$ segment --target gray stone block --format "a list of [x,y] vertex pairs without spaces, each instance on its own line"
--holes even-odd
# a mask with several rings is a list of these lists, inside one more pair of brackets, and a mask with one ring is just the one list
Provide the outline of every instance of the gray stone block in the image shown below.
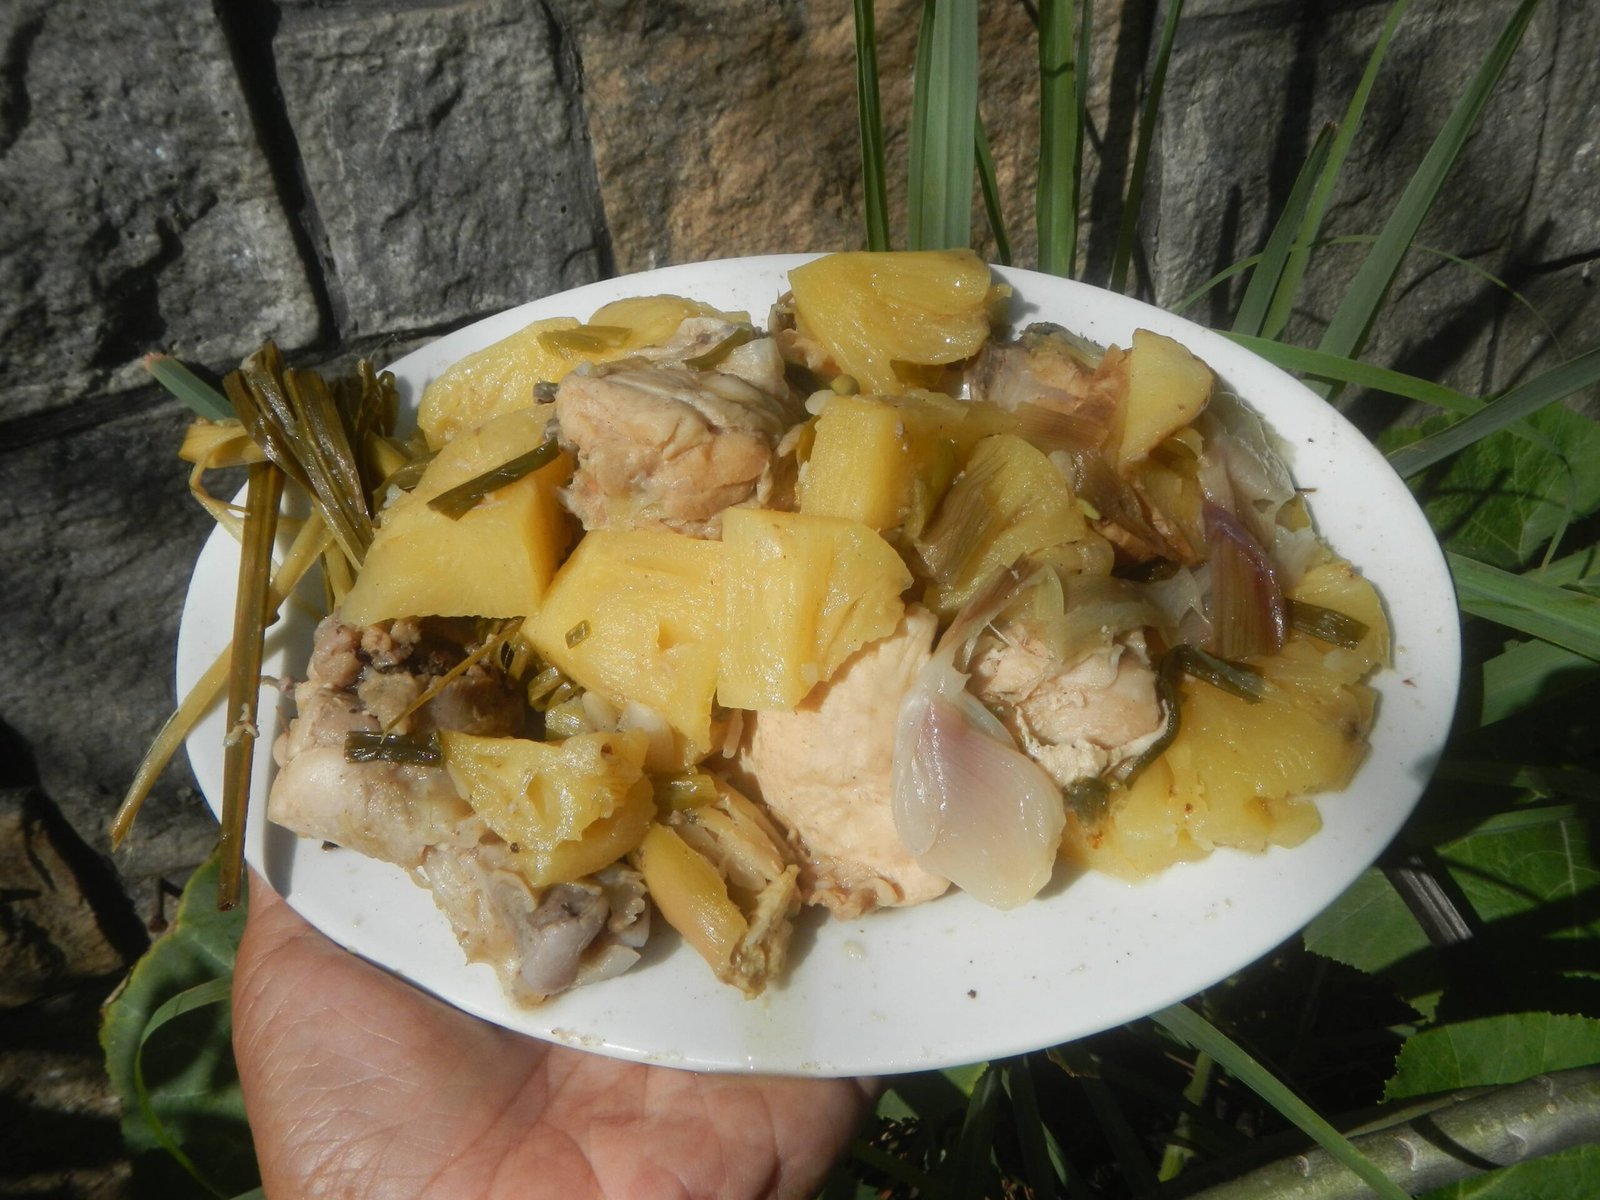
[[[7,619],[0,623],[0,658],[10,665],[0,676],[0,723],[8,729],[7,785],[37,787],[94,851],[109,854],[108,824],[150,740],[175,706],[173,671],[177,625],[191,567],[212,522],[187,495],[184,465],[174,457],[188,415],[179,404],[148,393],[123,399],[124,412],[98,424],[0,451],[0,561],[6,565]],[[145,917],[159,876],[180,884],[215,843],[215,824],[195,790],[185,761],[178,761],[156,789],[127,848],[113,860]]]
[[319,226],[328,287],[343,338],[450,324],[597,278],[605,263],[604,226],[579,115],[568,93],[570,63],[541,8],[514,0],[486,0],[437,7],[373,9],[362,5],[287,11],[273,46],[279,81],[296,137],[308,196]]
[[[1147,216],[1151,277],[1157,300],[1170,305],[1213,274],[1261,248],[1320,124],[1341,119],[1389,8],[1387,4],[1333,8],[1292,3],[1248,4],[1218,1],[1189,8],[1168,81],[1157,155],[1160,165]],[[1539,243],[1597,250],[1593,196],[1580,196],[1582,130],[1593,126],[1595,60],[1600,48],[1595,21],[1569,6],[1545,8],[1535,19],[1416,239],[1418,245],[1464,257],[1478,268],[1548,295],[1551,289],[1536,263],[1550,254]],[[1376,235],[1513,9],[1511,4],[1454,5],[1435,0],[1411,5],[1389,52],[1321,232],[1324,237]],[[1503,317],[1520,324],[1503,292],[1480,273],[1419,248],[1407,261],[1363,356],[1477,391],[1506,385],[1545,345],[1499,333]],[[1359,244],[1330,246],[1317,253],[1289,339],[1315,345],[1368,249]],[[1582,345],[1600,335],[1600,308],[1565,286],[1560,320]],[[1242,275],[1195,309],[1202,320],[1229,321],[1247,278]]]
[[210,5],[197,0],[144,0],[136,5],[19,1],[0,8],[0,96],[0,382],[0,419],[66,405],[82,394],[138,385],[138,357],[158,347],[214,365],[229,365],[266,335],[294,348],[317,335],[316,306]]

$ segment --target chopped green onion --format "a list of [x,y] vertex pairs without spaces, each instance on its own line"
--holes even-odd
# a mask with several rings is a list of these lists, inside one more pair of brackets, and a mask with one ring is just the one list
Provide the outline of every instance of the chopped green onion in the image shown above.
[[440,765],[443,760],[442,747],[436,731],[421,735],[359,731],[351,731],[345,736],[345,761],[357,763],[386,762],[407,765]]
[[1263,696],[1264,682],[1259,672],[1248,666],[1223,659],[1192,645],[1180,645],[1169,652],[1169,658],[1176,663],[1177,669],[1249,703],[1258,703]]
[[1112,785],[1125,788],[1147,767],[1166,752],[1178,735],[1181,725],[1181,699],[1178,688],[1178,676],[1184,670],[1183,657],[1179,652],[1189,647],[1181,646],[1171,650],[1164,656],[1156,681],[1157,696],[1166,719],[1165,725],[1158,737],[1143,752],[1110,768],[1104,773],[1103,778]]
[[738,326],[726,337],[702,353],[684,359],[682,364],[696,370],[710,370],[723,360],[732,351],[756,339],[758,335],[753,326]]
[[1075,780],[1064,789],[1064,796],[1069,806],[1083,825],[1091,827],[1104,818],[1109,810],[1110,786],[1104,779],[1097,776],[1085,776]]
[[655,781],[655,799],[660,807],[669,811],[685,810],[716,802],[720,796],[713,777],[702,772],[692,772],[687,774],[658,777]]
[[533,450],[509,461],[442,493],[428,501],[428,507],[452,519],[458,519],[467,513],[489,494],[534,472],[554,461],[561,451],[556,437],[551,437]]
[[565,637],[566,646],[570,649],[574,648],[587,638],[592,630],[587,620],[582,620],[566,632]]
[[1296,630],[1323,641],[1348,649],[1355,649],[1370,631],[1367,624],[1346,614],[1307,602],[1291,598],[1287,600],[1289,624]]

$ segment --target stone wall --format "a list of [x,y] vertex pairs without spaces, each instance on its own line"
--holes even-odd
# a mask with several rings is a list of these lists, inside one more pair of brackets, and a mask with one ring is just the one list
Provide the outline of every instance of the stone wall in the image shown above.
[[[421,340],[506,306],[607,274],[714,256],[859,245],[861,235],[850,6],[789,0],[222,0],[12,0],[0,10],[0,548],[9,618],[0,627],[0,938],[8,1027],[20,1039],[49,1037],[54,1058],[9,1056],[2,1083],[23,1114],[0,1139],[7,1182],[111,1195],[119,1179],[111,1114],[96,1087],[93,1009],[160,911],[159,880],[179,883],[210,847],[214,829],[182,763],[158,787],[129,846],[110,858],[105,825],[145,746],[171,707],[173,643],[189,566],[208,529],[173,457],[185,413],[145,381],[138,360],[158,347],[218,373],[270,336],[301,362],[393,357]],[[1590,268],[1600,251],[1600,11],[1585,0],[1546,0],[1420,239],[1473,265],[1418,253],[1375,334],[1373,357],[1474,390],[1497,387],[1600,340]],[[1144,290],[1168,305],[1260,245],[1318,127],[1340,116],[1390,6],[1377,0],[1189,0],[1174,55],[1143,216]],[[1415,0],[1396,40],[1327,223],[1329,234],[1373,235],[1512,8],[1512,0]],[[1104,277],[1159,14],[1155,0],[1099,0],[1083,265],[1091,281]],[[1035,66],[1030,6],[991,0],[983,12],[984,113],[1003,182],[1019,263],[1030,263]],[[877,4],[890,158],[899,181],[918,4],[885,0]],[[1313,339],[1359,261],[1360,243],[1330,248],[1291,332]],[[77,1113],[96,1164],[36,1134],[62,1109]],[[1198,302],[1202,319],[1224,320],[1243,283],[1238,277]],[[82,1083],[50,1092],[42,1077]]]

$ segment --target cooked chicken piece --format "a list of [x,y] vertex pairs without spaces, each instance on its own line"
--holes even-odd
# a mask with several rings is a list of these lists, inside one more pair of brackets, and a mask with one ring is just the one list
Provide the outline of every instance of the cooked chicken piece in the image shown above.
[[788,832],[801,860],[801,893],[806,902],[824,905],[840,918],[853,918],[880,906],[906,906],[932,899],[947,890],[947,881],[922,869],[897,837],[891,804],[896,718],[902,700],[930,655],[937,621],[931,612],[912,606],[892,635],[864,647],[848,660],[828,683],[816,687],[794,711],[747,713],[738,764],[740,786],[761,799]]
[[510,997],[521,1004],[533,1004],[574,986],[600,981],[626,971],[638,958],[649,931],[649,911],[640,874],[624,866],[611,866],[589,879],[542,889],[533,888],[515,868],[505,843],[492,838],[466,851],[444,848],[432,849],[413,877],[430,889],[436,902],[451,921],[468,961],[490,964]]
[[1084,436],[1097,446],[1103,438],[1117,412],[1122,384],[1114,369],[1119,355],[1104,361],[1099,350],[1055,325],[1033,324],[1014,342],[989,341],[967,376],[971,399],[988,401],[1009,412],[1026,403],[1081,418]]
[[555,411],[562,441],[574,449],[578,468],[564,498],[586,529],[664,527],[703,538],[719,535],[721,511],[736,504],[760,503],[768,490],[773,449],[780,435],[799,417],[787,401],[736,375],[719,370],[697,371],[687,366],[629,366],[572,373],[556,390]]
[[307,679],[294,690],[299,713],[274,748],[280,767],[268,801],[268,818],[305,837],[318,838],[406,868],[448,917],[469,961],[489,962],[514,1000],[530,1004],[569,987],[619,973],[636,961],[649,927],[642,878],[624,867],[609,868],[594,878],[546,889],[532,888],[516,868],[515,855],[458,794],[441,766],[347,762],[344,736],[351,731],[378,731],[396,717],[402,733],[446,729],[489,735],[514,734],[520,723],[521,701],[492,667],[474,663],[410,716],[401,715],[430,685],[464,659],[472,633],[470,622],[398,621],[356,630],[331,617],[318,624]]
[[1144,751],[1160,734],[1165,722],[1156,690],[1156,676],[1147,659],[1143,636],[1136,630],[1070,664],[1063,663],[1046,648],[1004,624],[995,634],[981,639],[970,665],[970,690],[994,710],[1025,751],[1064,787]]
[[[789,396],[784,360],[774,339],[766,336],[754,336],[749,326],[739,326],[713,317],[692,317],[683,321],[671,339],[659,346],[640,349],[634,356],[655,365],[689,365],[688,360],[700,359],[709,354],[718,355],[710,367],[718,373],[740,378],[774,399],[786,403]],[[742,336],[750,339],[719,352],[719,348],[738,342]]]

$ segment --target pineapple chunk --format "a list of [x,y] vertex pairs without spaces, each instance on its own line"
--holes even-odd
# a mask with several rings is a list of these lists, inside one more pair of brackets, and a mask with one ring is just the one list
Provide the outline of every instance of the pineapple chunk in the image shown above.
[[962,404],[938,393],[919,391],[900,397],[830,396],[815,426],[814,440],[798,484],[800,512],[857,520],[880,532],[907,522],[909,533],[917,534],[973,446],[982,437],[1011,428],[1016,421],[992,404]]
[[866,525],[840,518],[732,507],[723,513],[723,640],[717,688],[718,701],[729,708],[792,710],[816,683],[829,679],[842,662],[863,645],[892,633],[904,612],[900,596],[913,580],[894,549]]
[[749,322],[749,314],[742,312],[725,312],[694,300],[672,295],[657,295],[640,297],[627,297],[610,303],[597,310],[591,317],[589,325],[626,328],[630,332],[625,346],[629,352],[669,341],[684,320],[696,317],[714,317],[736,324]]
[[1309,795],[1346,788],[1365,754],[1377,693],[1361,680],[1388,657],[1388,629],[1376,591],[1343,560],[1331,559],[1309,570],[1293,596],[1348,615],[1368,625],[1368,632],[1356,649],[1341,648],[1292,631],[1281,653],[1254,660],[1266,686],[1261,702],[1253,704],[1204,683],[1187,679],[1181,686],[1181,727],[1174,743],[1123,792],[1114,792],[1109,816],[1086,829],[1071,822],[1063,852],[1083,865],[1133,879],[1154,875],[1174,863],[1203,856],[1219,845],[1260,853],[1270,845],[1295,847],[1321,829],[1321,816]]
[[[522,738],[483,738],[477,734],[444,732],[438,736],[455,789],[490,828],[517,850],[548,856],[564,846],[572,846],[594,829],[603,841],[615,836],[615,829],[596,829],[609,819],[654,804],[654,790],[645,774],[646,735],[642,733],[583,733],[562,742],[537,742]],[[630,845],[572,878],[600,869],[635,847]],[[642,840],[647,821],[638,823],[638,840]]]
[[799,330],[823,344],[844,373],[854,376],[864,391],[894,394],[906,389],[896,363],[910,368],[942,366],[975,356],[988,336],[992,292],[989,268],[968,249],[889,253],[849,252],[826,256],[789,272]]
[[355,585],[341,604],[341,619],[355,625],[414,615],[504,617],[523,616],[535,610],[570,540],[572,527],[556,493],[572,473],[572,459],[564,453],[542,468],[492,492],[460,518],[453,519],[428,507],[427,500],[535,449],[545,440],[549,405],[503,415],[448,444],[428,466],[414,491],[398,498],[385,512]]
[[540,655],[580,684],[619,706],[633,700],[651,709],[703,753],[711,748],[710,712],[717,681],[722,544],[662,530],[594,531],[586,535],[555,579],[541,608],[525,622],[523,633]]
[[1126,359],[1127,387],[1117,459],[1118,470],[1125,472],[1131,464],[1142,462],[1156,446],[1198,417],[1210,399],[1214,381],[1212,370],[1174,339],[1141,328],[1134,332],[1131,350]]
[[627,298],[602,306],[585,326],[569,316],[541,320],[451,365],[425,388],[417,419],[430,447],[438,448],[464,431],[502,413],[528,407],[534,403],[534,386],[541,382],[557,382],[578,365],[609,361],[669,339],[684,319],[705,315],[743,320],[744,314],[726,314],[691,299],[667,295]]
[[1207,855],[1209,847],[1198,844],[1190,831],[1195,806],[1174,789],[1171,769],[1165,756],[1150,765],[1115,801],[1114,817],[1087,825],[1070,815],[1063,844],[1064,856],[1077,865],[1136,881],[1159,874],[1179,862],[1199,860]]
[[1066,480],[1041,451],[1013,434],[996,434],[978,443],[965,468],[946,494],[931,524],[914,543],[937,586],[923,601],[947,619],[992,580],[1025,556],[1089,538],[1086,519]]

